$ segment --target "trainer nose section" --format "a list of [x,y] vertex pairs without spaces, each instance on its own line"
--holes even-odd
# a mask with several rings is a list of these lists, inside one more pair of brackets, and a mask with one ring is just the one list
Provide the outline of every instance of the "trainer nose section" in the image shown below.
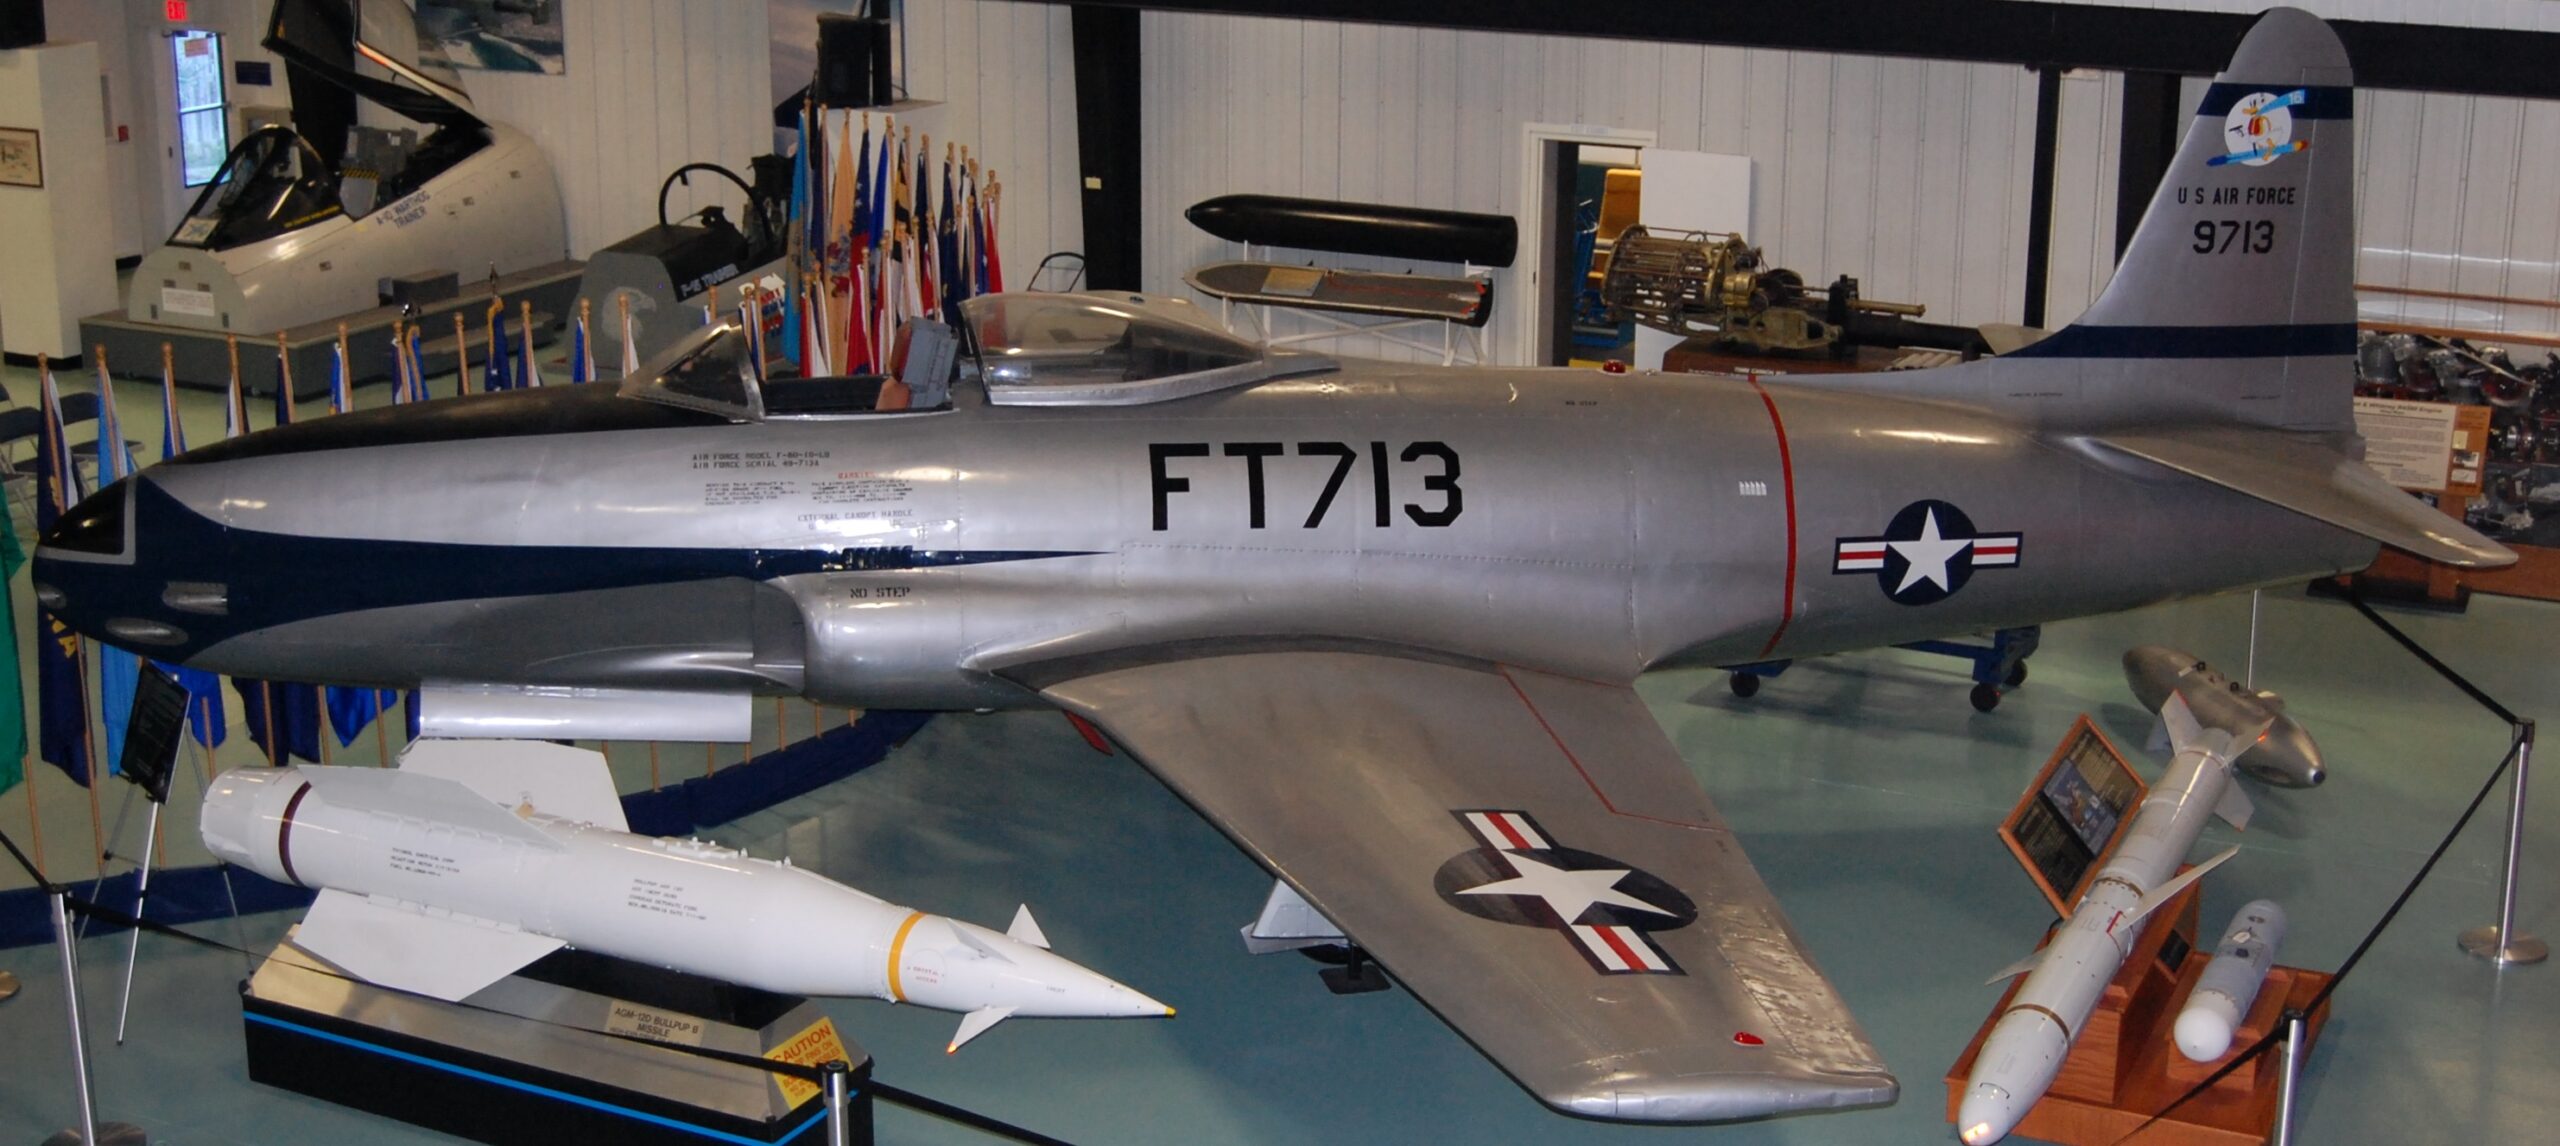
[[187,632],[174,623],[153,582],[147,583],[136,557],[134,505],[140,479],[128,477],[112,483],[70,507],[40,538],[32,562],[32,579],[37,602],[72,631],[137,652],[163,656],[189,641]]

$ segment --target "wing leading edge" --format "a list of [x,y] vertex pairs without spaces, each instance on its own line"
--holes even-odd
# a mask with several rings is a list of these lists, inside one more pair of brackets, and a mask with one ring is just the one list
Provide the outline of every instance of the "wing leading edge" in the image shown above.
[[1518,669],[1477,668],[1352,652],[1242,653],[1099,671],[1046,687],[1049,698],[1101,727],[1356,940],[1431,1007],[1542,1101],[1578,1116],[1654,1122],[1717,1121],[1892,1102],[1898,1086],[1634,691]]

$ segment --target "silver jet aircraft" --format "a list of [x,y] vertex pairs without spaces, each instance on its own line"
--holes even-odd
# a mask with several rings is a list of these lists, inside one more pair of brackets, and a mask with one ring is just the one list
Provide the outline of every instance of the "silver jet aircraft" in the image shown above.
[[44,538],[34,566],[41,600],[78,630],[157,658],[235,675],[430,689],[429,715],[542,717],[557,735],[649,736],[783,694],[839,705],[959,710],[1054,705],[1100,726],[1539,1098],[1562,1111],[1603,1119],[1698,1122],[1889,1102],[1898,1087],[1630,683],[1646,670],[1806,656],[2111,611],[2362,568],[2383,542],[2463,565],[2505,564],[2513,554],[2385,484],[2355,458],[2351,78],[2337,38],[2304,13],[2261,18],[2212,87],[2111,286],[2079,322],[2014,355],[1927,372],[1782,381],[1388,364],[1273,351],[1235,339],[1184,305],[1128,294],[990,296],[967,305],[974,349],[955,379],[917,378],[917,408],[879,409],[877,379],[759,380],[737,360],[738,331],[715,326],[630,383],[495,394],[332,417],[201,448],[94,494]]

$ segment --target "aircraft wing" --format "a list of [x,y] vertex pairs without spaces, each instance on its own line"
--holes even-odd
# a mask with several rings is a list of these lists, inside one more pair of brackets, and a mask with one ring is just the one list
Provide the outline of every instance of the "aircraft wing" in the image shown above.
[[1376,958],[1385,968],[1542,1101],[1573,1114],[1620,1120],[1707,1121],[1891,1102],[1897,1085],[1634,690],[1512,668],[1474,667],[1355,652],[1288,651],[1223,655],[1089,671],[1044,686],[1044,695],[1102,728]]

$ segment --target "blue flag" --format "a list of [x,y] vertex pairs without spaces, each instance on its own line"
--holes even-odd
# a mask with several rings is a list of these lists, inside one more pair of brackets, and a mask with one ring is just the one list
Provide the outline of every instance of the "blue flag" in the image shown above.
[[[807,244],[815,214],[811,200],[811,167],[815,160],[811,154],[810,105],[805,101],[799,117],[788,217],[802,227],[802,259],[809,261],[802,265],[814,265],[814,250]],[[802,354],[799,291],[786,291],[782,355],[796,362],[807,362]]]
[[[80,656],[81,639],[53,614],[39,606],[36,650],[40,756],[83,785],[89,784],[90,741],[86,683]],[[51,528],[77,494],[76,476],[64,434],[57,383],[48,369],[39,363],[39,387],[43,414],[39,430],[39,463],[36,517],[38,536]]]
[[284,349],[280,344],[278,351],[275,392],[274,396],[275,412],[275,424],[279,426],[290,425],[294,420],[294,398],[289,363]]
[[509,350],[503,306],[493,312],[491,320],[490,354],[484,370],[483,388],[484,392],[497,392],[512,388],[513,371],[509,361]]
[[377,690],[366,688],[331,686],[326,691],[326,705],[330,725],[342,747],[348,747],[379,714],[381,703]]
[[234,678],[242,703],[242,713],[250,738],[276,763],[287,763],[296,756],[316,763],[320,758],[320,716],[323,705],[316,685]]
[[[111,775],[119,773],[141,662],[134,653],[101,642],[97,647],[100,707],[106,770]],[[122,433],[120,415],[104,357],[96,363],[99,410],[96,444],[98,480],[101,488],[129,476],[134,467]]]
[[589,356],[588,319],[583,310],[573,325],[573,343],[569,364],[572,384],[581,384],[594,380],[591,360]]

